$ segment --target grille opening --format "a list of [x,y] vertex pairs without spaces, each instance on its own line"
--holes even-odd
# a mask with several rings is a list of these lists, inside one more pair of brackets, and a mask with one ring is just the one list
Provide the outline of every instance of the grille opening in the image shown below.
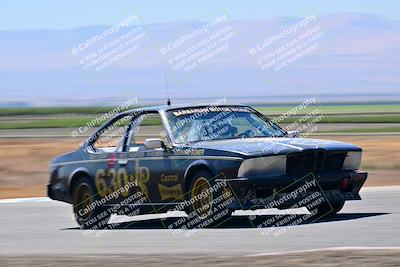
[[302,153],[289,154],[287,157],[287,167],[286,165],[287,174],[294,174],[303,173],[321,170],[340,170],[344,162],[347,152],[329,152],[318,150],[311,151],[307,151]]
[[326,159],[326,168],[330,170],[340,170],[342,167],[347,154],[346,152],[334,152],[327,155],[329,155]]

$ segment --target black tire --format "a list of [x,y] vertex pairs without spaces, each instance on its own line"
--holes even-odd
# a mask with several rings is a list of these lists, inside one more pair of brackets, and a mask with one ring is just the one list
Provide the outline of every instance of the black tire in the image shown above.
[[[199,170],[191,176],[191,182],[189,187],[187,191],[187,200],[193,203],[187,207],[186,211],[189,215],[188,220],[194,220],[198,222],[197,226],[198,225],[202,225],[201,227],[215,226],[229,219],[233,211],[226,207],[222,207],[218,206],[217,200],[222,198],[219,198],[221,190],[211,190],[211,188],[216,183],[212,180],[213,176],[209,171],[205,170]],[[189,228],[196,228],[196,225],[190,223],[191,227]],[[207,224],[202,224],[203,222],[207,222]],[[205,192],[209,192],[208,194]]]
[[95,187],[89,177],[84,176],[81,177],[74,183],[72,191],[73,203],[73,209],[75,220],[79,224],[81,229],[103,229],[107,228],[107,225],[110,218],[111,214],[108,209],[94,205],[94,207],[88,206],[96,200],[98,200],[98,196]]
[[317,215],[320,216],[328,217],[336,215],[343,207],[345,203],[345,201],[324,201],[322,204],[317,207]]

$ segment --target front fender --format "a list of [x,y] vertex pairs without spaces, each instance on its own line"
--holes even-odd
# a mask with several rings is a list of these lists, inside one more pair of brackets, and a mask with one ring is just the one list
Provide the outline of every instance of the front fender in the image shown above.
[[193,162],[186,168],[184,175],[184,179],[187,180],[187,178],[197,170],[201,168],[203,168],[209,170],[214,177],[215,173],[215,169],[214,168],[208,161],[204,160],[197,160]]
[[[80,167],[71,172],[71,173],[68,178],[67,185],[69,189],[73,183],[73,180],[81,174],[84,174],[90,177],[89,170],[85,167]],[[79,174],[79,175],[76,174],[80,173]]]

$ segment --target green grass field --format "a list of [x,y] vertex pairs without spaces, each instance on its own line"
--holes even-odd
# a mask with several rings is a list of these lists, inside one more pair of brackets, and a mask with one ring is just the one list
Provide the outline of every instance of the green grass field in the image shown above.
[[[77,127],[84,126],[91,121],[91,119],[85,118],[75,117],[77,118],[64,118],[33,120],[0,121],[0,129],[24,129],[47,128],[72,128]],[[355,116],[347,117],[343,117],[331,116],[327,115],[318,122],[320,123],[400,123],[400,115],[383,116],[359,117]],[[296,122],[298,118],[287,118],[280,123],[289,123]],[[155,121],[151,123],[147,122],[146,125],[156,125],[161,123]],[[94,124],[97,126],[101,125],[101,123]]]
[[[320,105],[316,104],[307,107],[307,108],[300,110],[298,114],[305,114],[318,108],[322,114],[343,114],[347,113],[354,114],[366,114],[389,113],[400,113],[400,104],[374,104],[352,105]],[[0,108],[0,116],[25,115],[43,115],[66,114],[99,114],[108,112],[113,110],[116,107],[34,107],[30,108]],[[294,104],[284,104],[281,106],[275,106],[257,106],[254,108],[263,113],[269,115],[276,115],[283,114],[297,106]]]
[[[328,133],[386,133],[384,132],[396,133],[400,132],[400,127],[385,127],[383,128],[371,128],[353,129],[343,130],[331,131]],[[373,127],[372,125],[371,127]]]
[[[361,116],[354,115],[348,116],[327,115],[323,114],[325,116],[320,120],[317,122],[322,123],[400,123],[400,114],[396,115],[388,115],[384,114],[380,115],[375,115]],[[299,120],[299,117],[292,117],[285,119],[281,122],[286,123],[290,123],[295,122]]]
[[[40,120],[18,121],[6,121],[0,122],[0,129],[26,129],[49,128],[75,128],[86,125],[92,120],[85,118],[85,119],[77,117],[78,118],[68,118],[46,119]],[[142,124],[147,126],[152,125],[160,125],[162,121],[157,121],[146,121]],[[99,126],[103,123],[95,123],[94,126]]]
[[[298,114],[306,114],[312,111],[317,109],[323,114],[368,114],[391,113],[400,113],[400,105],[389,105],[391,104],[383,105],[378,105],[373,104],[369,105],[313,105],[309,106],[305,109],[299,110]],[[273,107],[256,107],[256,109],[264,114],[269,115],[275,115],[282,114],[289,111],[296,106],[288,105],[287,106]]]
[[31,108],[0,108],[0,116],[26,115],[44,115],[67,114],[99,114],[108,112],[113,110],[116,107],[40,107],[36,108],[35,106]]
[[[113,107],[53,107],[49,108],[0,108],[0,129],[23,129],[46,128],[74,128],[84,126],[94,118],[98,117],[99,115],[113,110]],[[303,116],[318,109],[319,113],[324,115],[322,119],[317,122],[322,123],[355,123],[354,129],[347,130],[344,132],[362,132],[375,131],[382,132],[393,131],[398,132],[400,129],[396,127],[381,127],[378,129],[373,128],[373,123],[400,123],[400,105],[396,104],[365,104],[361,105],[313,105],[301,110],[292,116],[286,118],[280,123],[291,123],[299,120]],[[256,109],[271,118],[276,118],[280,115],[291,110],[296,105],[286,105],[282,106],[275,106],[271,107],[261,106],[256,107]],[[357,129],[356,123],[371,123],[371,127],[367,129]],[[148,125],[155,125],[161,122],[157,121],[145,123]],[[98,127],[101,123],[96,124]]]

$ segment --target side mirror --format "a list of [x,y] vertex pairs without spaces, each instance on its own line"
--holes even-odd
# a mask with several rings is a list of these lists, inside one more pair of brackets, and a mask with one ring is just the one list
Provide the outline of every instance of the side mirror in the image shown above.
[[163,140],[162,140],[158,138],[148,138],[150,139],[145,139],[144,144],[144,146],[148,149],[152,149],[165,148],[165,144],[164,144]]
[[300,131],[287,131],[287,135],[288,137],[292,137],[295,138],[300,137]]

